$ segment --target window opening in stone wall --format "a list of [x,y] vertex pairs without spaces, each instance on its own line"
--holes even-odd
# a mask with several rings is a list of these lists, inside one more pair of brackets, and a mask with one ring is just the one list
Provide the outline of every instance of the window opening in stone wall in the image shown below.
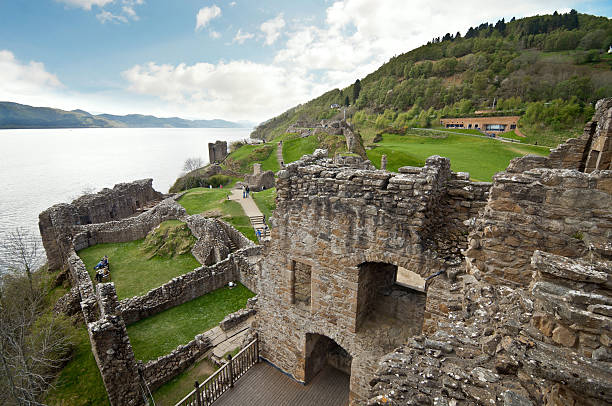
[[292,268],[294,275],[294,302],[298,307],[310,308],[311,304],[311,266],[297,261],[292,261]]
[[425,310],[426,295],[424,291],[425,283],[424,279],[407,269],[386,263],[369,262],[360,265],[359,270],[357,304],[356,325],[358,331],[385,329],[391,328],[401,330],[400,335],[407,336],[421,334]]

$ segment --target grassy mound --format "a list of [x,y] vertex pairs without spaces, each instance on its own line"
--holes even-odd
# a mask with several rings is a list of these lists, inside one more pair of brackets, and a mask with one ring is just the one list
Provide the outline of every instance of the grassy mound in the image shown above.
[[224,167],[229,170],[246,174],[252,173],[253,163],[261,163],[263,171],[271,170],[275,172],[279,170],[280,167],[276,157],[276,151],[278,144],[274,142],[260,145],[250,145],[246,144],[241,146],[237,149],[228,155],[223,164]]
[[276,188],[271,188],[260,192],[253,192],[252,196],[256,204],[261,211],[266,217],[266,222],[271,216],[276,207]]
[[283,161],[286,164],[299,160],[303,155],[312,154],[315,150],[320,148],[327,149],[329,156],[333,156],[337,153],[346,152],[346,142],[344,136],[331,135],[323,133],[317,134],[302,138],[295,138],[287,140],[283,142]]
[[249,219],[245,214],[239,203],[227,199],[228,195],[232,192],[228,189],[217,189],[195,188],[190,190],[177,201],[182,205],[190,215],[202,213],[209,217],[219,217],[231,224],[248,238],[257,243],[258,241]]
[[170,220],[162,223],[148,234],[142,244],[142,251],[146,254],[148,259],[158,256],[162,258],[170,258],[178,255],[182,255],[190,252],[197,239],[192,234],[190,230],[186,224],[177,220]]

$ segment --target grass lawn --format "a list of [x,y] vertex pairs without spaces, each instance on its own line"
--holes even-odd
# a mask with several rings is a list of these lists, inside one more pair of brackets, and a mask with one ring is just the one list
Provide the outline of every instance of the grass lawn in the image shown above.
[[319,143],[318,139],[316,135],[312,135],[304,138],[299,138],[288,140],[283,142],[283,149],[282,154],[284,163],[287,164],[299,160],[302,156],[307,154],[311,154],[319,147]]
[[161,405],[174,405],[193,390],[195,381],[201,383],[207,379],[217,369],[210,360],[204,359],[191,367],[156,390],[153,394],[156,404]]
[[254,192],[251,194],[254,200],[258,207],[266,217],[268,220],[271,216],[276,207],[276,201],[275,203],[276,195],[276,188],[272,188],[259,192]]
[[227,200],[227,196],[231,193],[231,189],[217,189],[196,188],[186,191],[188,192],[177,201],[182,205],[190,215],[203,213],[212,217],[219,217],[231,224],[248,238],[257,243],[258,241],[249,220],[239,203]]
[[104,385],[92,352],[88,334],[85,326],[81,326],[78,330],[76,347],[71,359],[66,366],[62,369],[55,383],[55,387],[46,396],[45,403],[50,405],[79,406],[108,405],[109,403]]
[[231,289],[224,287],[193,300],[133,324],[127,328],[131,343],[133,347],[136,359],[147,361],[168,353],[175,349],[178,345],[185,344],[194,339],[195,335],[199,334],[215,326],[227,315],[244,307],[248,298],[252,298],[255,294],[239,283],[237,287]]
[[95,274],[94,267],[103,255],[108,255],[110,264],[112,280],[115,284],[119,300],[144,294],[176,277],[189,272],[201,265],[190,252],[169,258],[162,258],[158,256],[148,259],[142,249],[144,240],[137,240],[132,242],[100,244],[78,251],[93,281]]
[[433,137],[409,135],[401,136],[400,135],[383,135],[383,140],[377,144],[374,149],[367,151],[367,155],[376,167],[380,167],[380,159],[383,154],[387,155],[388,162],[387,169],[395,172],[400,166],[423,166],[427,157],[434,155],[438,155],[450,158],[452,170],[456,172],[461,171],[469,172],[473,180],[482,181],[490,181],[495,173],[504,170],[512,158],[525,155],[531,153],[546,156],[549,152],[548,148],[516,144],[458,134],[450,134],[446,137]]

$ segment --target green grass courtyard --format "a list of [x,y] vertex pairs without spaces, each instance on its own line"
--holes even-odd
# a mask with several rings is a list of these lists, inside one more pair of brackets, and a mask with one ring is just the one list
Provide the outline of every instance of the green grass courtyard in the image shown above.
[[199,334],[215,326],[227,315],[245,307],[246,301],[255,295],[248,289],[239,283],[235,288],[224,287],[183,304],[172,308],[128,326],[128,334],[137,359],[145,361],[151,360],[168,353],[175,349],[178,345],[185,344],[194,339],[195,335]]

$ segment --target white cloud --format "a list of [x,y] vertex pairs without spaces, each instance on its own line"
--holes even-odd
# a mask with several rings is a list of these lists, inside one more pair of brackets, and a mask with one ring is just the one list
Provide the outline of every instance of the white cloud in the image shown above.
[[210,37],[214,39],[217,39],[221,37],[221,34],[219,32],[212,30],[209,33]]
[[306,75],[299,75],[296,71],[277,66],[256,63],[248,61],[233,61],[227,63],[221,62],[217,64],[199,63],[192,65],[162,65],[151,63],[144,65],[137,65],[122,73],[124,77],[130,84],[131,91],[141,94],[156,96],[193,116],[231,117],[232,120],[268,117],[304,100],[304,97],[324,91],[322,87],[314,85],[313,80]]
[[265,38],[265,45],[271,45],[279,38],[281,34],[280,30],[285,27],[286,23],[281,12],[276,18],[268,20],[261,24],[260,29],[264,34]]
[[121,22],[126,23],[128,20],[125,16],[112,14],[111,12],[104,10],[103,10],[98,14],[96,15],[97,19],[103,24],[107,22],[115,23],[119,23]]
[[87,10],[91,10],[92,6],[96,6],[101,7],[105,6],[105,5],[113,2],[115,0],[56,0],[58,1],[67,4],[71,6],[78,7]]
[[195,30],[197,31],[207,26],[210,21],[215,18],[221,16],[221,9],[215,5],[209,7],[204,7],[199,10],[196,19],[196,25]]
[[32,61],[28,63],[23,63],[16,59],[13,53],[7,50],[0,50],[0,71],[2,74],[0,77],[0,100],[5,101],[11,101],[21,103],[33,103],[40,100],[43,97],[63,87],[57,76],[46,71],[43,63]]
[[234,38],[232,42],[236,42],[240,44],[242,44],[248,39],[252,39],[254,36],[254,34],[246,32],[244,34],[241,29],[239,29]]
[[135,9],[136,6],[144,4],[144,0],[63,0],[56,0],[66,4],[81,8],[90,11],[93,5],[98,6],[101,10],[95,17],[103,24],[108,22],[121,23],[127,23],[130,19],[134,21],[140,20]]
[[234,1],[230,2],[229,5],[230,7],[234,7],[236,4],[236,2]]

